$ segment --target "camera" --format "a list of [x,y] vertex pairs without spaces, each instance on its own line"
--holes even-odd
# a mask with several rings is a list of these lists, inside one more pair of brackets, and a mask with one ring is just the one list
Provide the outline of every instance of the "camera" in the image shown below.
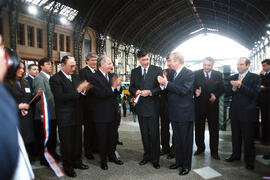
[[16,51],[12,49],[4,47],[6,48],[4,48],[6,61],[7,67],[7,72],[5,76],[8,79],[14,79],[16,76],[16,72],[19,65],[20,59]]

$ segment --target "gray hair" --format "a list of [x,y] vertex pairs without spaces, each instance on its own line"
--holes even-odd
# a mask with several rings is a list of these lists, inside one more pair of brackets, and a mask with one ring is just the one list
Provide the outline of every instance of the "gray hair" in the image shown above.
[[104,58],[107,56],[103,55],[99,57],[98,56],[97,65],[99,67],[101,67],[101,64],[106,63],[106,59]]
[[184,56],[179,52],[177,51],[172,53],[171,52],[170,57],[172,57],[172,60],[176,61],[176,60],[180,62],[180,64],[184,64]]
[[207,57],[203,59],[203,61],[207,61],[206,60],[212,63],[213,65],[215,61],[212,57]]
[[89,52],[85,58],[86,62],[87,61],[92,58],[98,58],[97,54],[90,52]]

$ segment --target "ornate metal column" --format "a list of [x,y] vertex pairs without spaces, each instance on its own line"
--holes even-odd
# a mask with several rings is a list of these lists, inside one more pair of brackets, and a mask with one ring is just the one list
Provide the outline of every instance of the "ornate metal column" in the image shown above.
[[105,48],[105,43],[106,39],[105,36],[104,36],[101,34],[97,33],[96,36],[96,43],[97,53],[99,56],[104,54]]
[[17,38],[17,29],[18,17],[18,13],[21,1],[19,0],[8,1],[8,5],[9,13],[8,11],[9,17],[9,26],[10,42],[10,47],[16,50]]

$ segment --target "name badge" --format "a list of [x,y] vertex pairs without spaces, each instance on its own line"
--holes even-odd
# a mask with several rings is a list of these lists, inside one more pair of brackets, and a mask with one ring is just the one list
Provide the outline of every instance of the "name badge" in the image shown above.
[[27,93],[31,93],[31,92],[30,88],[25,88],[25,92]]

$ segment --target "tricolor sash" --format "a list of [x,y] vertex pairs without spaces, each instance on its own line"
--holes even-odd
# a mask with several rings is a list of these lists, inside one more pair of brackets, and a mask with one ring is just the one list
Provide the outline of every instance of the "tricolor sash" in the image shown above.
[[133,101],[136,105],[138,103],[141,96],[140,94],[137,94],[133,100]]
[[42,106],[43,120],[44,138],[44,155],[47,161],[51,168],[54,172],[57,177],[59,178],[65,175],[64,174],[64,173],[58,164],[53,157],[48,151],[47,147],[47,143],[49,138],[49,109],[46,97],[44,92],[42,92]]

